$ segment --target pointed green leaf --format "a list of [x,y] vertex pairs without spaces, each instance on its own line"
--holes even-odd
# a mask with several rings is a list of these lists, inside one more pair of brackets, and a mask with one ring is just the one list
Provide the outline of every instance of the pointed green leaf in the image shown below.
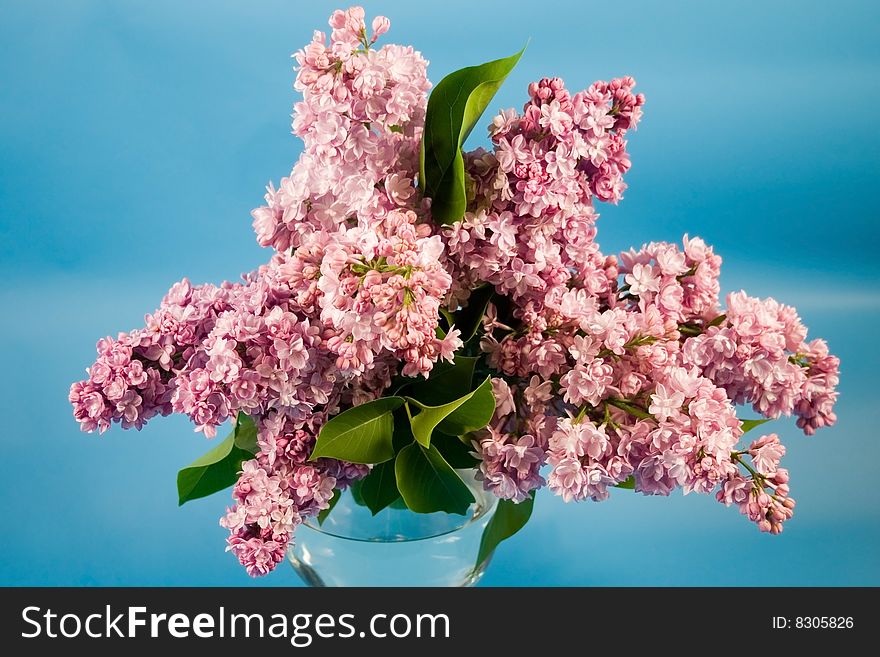
[[394,460],[389,460],[374,467],[367,477],[362,480],[360,490],[361,496],[365,504],[374,515],[388,506],[400,497],[400,493],[397,487]]
[[472,453],[474,449],[469,440],[467,443],[455,436],[451,436],[439,433],[435,433],[432,438],[432,445],[436,447],[447,462],[455,469],[469,469],[478,465],[479,461]]
[[237,418],[234,431],[236,447],[255,454],[259,451],[257,436],[257,428],[252,418],[244,413],[239,412]]
[[354,463],[369,464],[381,463],[394,457],[394,451],[392,446],[393,422],[392,412],[404,404],[404,399],[400,397],[384,397],[351,408],[337,415],[324,424],[319,434],[310,461],[323,457],[340,459]]
[[441,308],[439,312],[440,313],[438,329],[442,331],[444,337],[455,321],[452,312],[445,308]]
[[421,147],[419,181],[425,195],[432,199],[432,217],[436,223],[452,223],[461,219],[467,207],[467,200],[464,163],[461,148],[485,109],[524,51],[526,47],[509,57],[458,70],[445,77],[435,88],[429,98]]
[[485,284],[473,290],[467,301],[467,306],[456,311],[453,317],[453,323],[461,332],[460,338],[465,345],[477,334],[488,306],[494,296],[495,288],[489,284]]
[[491,420],[495,410],[495,399],[492,389],[491,377],[487,376],[485,380],[473,392],[469,393],[466,403],[462,404],[447,416],[437,425],[436,430],[448,435],[459,436],[484,428]]
[[435,447],[425,448],[415,442],[400,451],[396,459],[395,470],[397,486],[408,508],[419,513],[431,513],[440,511],[465,515],[474,498],[468,487]]
[[394,414],[394,430],[392,442],[394,452],[397,453],[402,449],[415,441],[409,419],[406,413],[399,412]]
[[423,406],[413,399],[408,397],[408,401],[421,410],[411,418],[411,424],[412,432],[416,440],[426,448],[430,445],[432,433],[439,423],[470,399],[473,393],[469,393],[465,396],[441,406]]
[[457,399],[439,406],[426,406],[412,398],[407,398],[408,402],[421,409],[411,420],[412,431],[416,440],[425,447],[429,447],[432,433],[442,423],[445,428],[440,430],[450,435],[458,435],[482,428],[491,420],[495,405],[495,401],[491,385],[491,380],[488,376],[481,386]]
[[402,497],[398,497],[397,499],[390,504],[388,508],[399,510],[407,510],[408,508],[405,502]]
[[238,479],[242,461],[253,459],[254,453],[237,447],[235,443],[235,432],[233,432],[218,445],[198,459],[178,472],[177,483],[179,499],[179,506],[191,500],[207,496],[233,485]]
[[741,420],[741,427],[744,434],[752,430],[761,425],[770,421],[770,419],[765,418],[763,419],[759,419]]
[[495,511],[483,533],[476,562],[477,569],[489,558],[500,543],[517,533],[528,521],[532,513],[534,502],[534,491],[530,497],[518,504],[506,499],[499,500]]
[[349,489],[348,489],[351,495],[353,500],[357,505],[362,506],[367,506],[363,498],[361,490],[363,480],[356,480],[350,484]]
[[317,521],[319,526],[322,526],[324,522],[341,497],[341,491],[338,489],[334,489],[333,495],[329,501],[327,508],[321,510],[317,515]]
[[427,380],[422,380],[412,383],[409,389],[410,396],[425,405],[438,406],[455,400],[471,391],[474,369],[478,358],[456,355],[453,363],[439,362],[435,364]]
[[630,490],[634,490],[635,486],[635,480],[634,476],[629,476],[627,479],[615,485],[617,488]]

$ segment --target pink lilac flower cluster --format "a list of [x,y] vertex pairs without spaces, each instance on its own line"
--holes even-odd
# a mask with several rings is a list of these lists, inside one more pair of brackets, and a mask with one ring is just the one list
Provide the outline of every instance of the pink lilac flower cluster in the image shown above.
[[314,436],[284,414],[273,411],[262,418],[258,438],[260,450],[255,459],[243,462],[241,475],[233,490],[234,505],[221,520],[221,525],[231,531],[227,549],[233,552],[251,575],[265,575],[283,559],[295,528],[306,517],[327,508],[335,488],[343,488],[351,482],[364,476],[369,470],[364,466],[323,459],[309,464],[308,457],[314,445]]
[[782,523],[792,517],[795,501],[789,497],[788,471],[778,467],[781,458],[785,453],[785,449],[776,434],[768,434],[751,443],[747,451],[734,453],[737,458],[742,454],[748,454],[752,460],[752,467],[746,466],[749,476],[745,476],[739,471],[732,473],[723,483],[716,494],[717,500],[728,506],[735,504],[740,508],[741,513],[748,516],[751,521],[756,522],[761,530],[777,534],[782,531]]
[[622,483],[632,476],[637,489],[644,493],[666,495],[679,486],[686,491],[710,492],[734,470],[731,453],[741,435],[740,424],[726,395],[707,379],[681,368],[665,368],[657,372],[653,392],[648,396],[650,420],[633,415],[627,404],[608,399],[602,418],[585,416],[561,420],[551,438],[548,460],[552,467],[549,486],[567,500],[590,498],[600,501],[608,496],[608,487]]
[[475,183],[476,202],[462,220],[446,230],[448,251],[462,272],[455,276],[464,286],[487,280],[502,294],[509,295],[519,304],[521,317],[539,321],[548,313],[566,313],[566,294],[573,282],[592,296],[608,295],[615,273],[596,245],[594,200],[618,202],[625,188],[622,175],[631,167],[624,137],[628,129],[637,127],[645,97],[633,94],[634,80],[630,77],[595,83],[586,90],[570,95],[559,78],[542,80],[529,86],[530,99],[521,115],[510,109],[496,116],[489,129],[494,148],[491,154],[480,149],[468,156],[468,170]]
[[692,239],[685,235],[682,249],[671,243],[653,243],[643,246],[639,251],[631,250],[620,255],[620,269],[624,284],[619,289],[632,308],[643,311],[651,305],[659,311],[664,320],[670,320],[677,324],[714,319],[717,315],[720,286],[718,280],[722,260],[700,238]]
[[718,490],[718,499],[728,504],[735,501],[762,530],[779,532],[795,503],[788,497],[787,472],[776,467],[784,451],[775,435],[762,437],[746,451],[736,451],[743,432],[734,405],[749,403],[765,418],[794,413],[806,434],[833,423],[839,363],[822,340],[805,343],[806,331],[793,310],[771,299],[759,300],[740,293],[729,295],[726,314],[718,302],[720,259],[701,240],[685,238],[682,249],[667,243],[649,244],[640,251],[621,254],[616,266],[619,273],[611,298],[597,299],[572,286],[571,293],[581,299],[570,316],[547,312],[543,331],[516,317],[518,306],[504,322],[490,306],[481,345],[490,365],[505,376],[495,386],[497,406],[494,422],[475,439],[485,485],[501,497],[520,501],[545,482],[537,474],[544,463],[550,466],[547,486],[566,500],[605,499],[611,486],[633,487],[641,493],[666,495],[676,489],[708,493]]
[[368,225],[395,207],[417,207],[421,201],[413,184],[418,172],[419,147],[430,85],[426,76],[427,62],[413,48],[394,45],[372,48],[378,37],[389,29],[389,19],[380,16],[372,21],[372,36],[368,36],[362,7],[355,7],[345,11],[337,11],[331,16],[329,46],[325,34],[316,31],[310,44],[295,54],[299,67],[294,87],[303,94],[303,100],[294,106],[293,133],[303,140],[304,150],[289,176],[282,179],[277,190],[270,186],[266,195],[266,205],[252,212],[259,244],[282,251],[299,247],[305,236],[316,233],[327,238],[349,223]]
[[[566,500],[605,499],[614,486],[666,496],[676,489],[714,494],[722,504],[734,504],[763,531],[778,533],[793,510],[786,470],[778,466],[786,450],[775,433],[759,437],[741,450],[743,430],[735,405],[749,404],[764,418],[793,414],[805,434],[833,424],[839,363],[822,340],[811,340],[793,308],[738,292],[719,304],[721,259],[701,239],[685,237],[682,246],[654,242],[616,256],[603,254],[596,240],[597,202],[619,202],[630,163],[625,136],[640,120],[644,99],[629,76],[595,84],[572,95],[557,77],[532,83],[523,112],[503,111],[489,125],[492,149],[466,153],[470,205],[461,221],[438,229],[416,184],[428,89],[425,59],[410,47],[375,44],[390,24],[381,16],[367,29],[361,7],[333,13],[329,38],[320,32],[297,56],[296,88],[304,97],[294,108],[293,130],[305,147],[289,176],[267,189],[266,204],[252,212],[257,241],[275,250],[268,263],[235,284],[193,286],[186,280],[176,283],[143,328],[99,341],[97,359],[69,395],[82,430],[104,432],[114,423],[140,429],[152,416],[183,412],[209,438],[226,421],[244,413],[257,423],[259,452],[243,466],[223,526],[229,530],[228,546],[252,576],[265,574],[281,561],[298,523],[327,507],[333,492],[368,474],[369,467],[329,459],[307,460],[322,424],[340,411],[384,395],[396,377],[429,376],[435,364],[465,349],[491,371],[496,408],[491,424],[471,436],[482,485],[501,498],[522,502],[544,485]],[[481,285],[493,293],[482,319],[479,339],[463,346],[458,329],[438,331],[440,314],[458,311]]]
[[451,277],[440,262],[444,244],[427,223],[417,224],[417,216],[413,211],[394,209],[364,228],[354,227],[331,235],[317,234],[306,239],[293,258],[297,271],[296,280],[308,281],[310,298],[314,284],[315,303],[321,308],[320,317],[324,327],[335,330],[335,334],[327,340],[327,347],[337,355],[336,366],[342,374],[362,374],[378,354],[388,353],[404,363],[402,374],[406,376],[427,375],[439,357],[451,361],[454,353],[461,345],[458,329],[451,331],[442,338],[437,338],[437,327],[441,303],[451,285]]
[[724,387],[735,403],[750,403],[759,414],[773,418],[794,413],[798,418],[798,425],[810,436],[819,428],[834,424],[836,419],[833,409],[837,394],[839,360],[829,354],[827,344],[821,339],[806,341],[807,331],[794,308],[778,303],[774,299],[759,300],[740,292],[728,295],[725,321],[686,342],[684,353],[686,361],[696,366]]
[[185,279],[173,286],[163,300],[160,309],[145,318],[146,327],[126,333],[120,333],[115,340],[109,337],[100,340],[97,345],[98,358],[88,370],[89,379],[72,384],[69,398],[74,407],[74,414],[84,431],[106,431],[114,421],[126,428],[140,428],[154,415],[169,415],[173,410],[177,388],[175,379],[178,370],[196,351],[210,332],[220,315],[232,308],[241,294],[243,286],[239,284],[193,286]]

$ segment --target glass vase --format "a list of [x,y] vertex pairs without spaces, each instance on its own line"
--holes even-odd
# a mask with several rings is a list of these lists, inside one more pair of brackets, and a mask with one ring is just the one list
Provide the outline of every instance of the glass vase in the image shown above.
[[476,567],[476,560],[483,531],[495,510],[496,498],[483,490],[479,482],[474,480],[472,471],[458,471],[476,498],[466,515],[439,513],[419,514],[395,504],[373,516],[369,509],[357,503],[351,491],[345,490],[321,525],[316,518],[310,518],[297,528],[295,544],[288,552],[288,558],[297,574],[308,586],[436,586],[449,587],[472,586],[481,578],[492,557]]

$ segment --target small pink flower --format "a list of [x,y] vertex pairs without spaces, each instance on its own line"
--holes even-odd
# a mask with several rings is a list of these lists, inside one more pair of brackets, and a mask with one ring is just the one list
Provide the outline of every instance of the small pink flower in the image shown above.
[[635,264],[631,273],[625,276],[625,280],[630,286],[630,291],[634,296],[639,296],[647,292],[658,292],[660,288],[660,280],[650,265],[640,264]]
[[491,378],[492,388],[495,399],[495,415],[500,418],[516,411],[515,404],[511,390],[507,383],[502,378]]
[[374,42],[382,35],[388,32],[390,28],[390,20],[383,16],[376,16],[373,20],[371,25],[373,33],[372,42]]
[[679,414],[684,401],[684,394],[681,392],[674,392],[670,390],[662,383],[658,383],[654,392],[651,396],[651,403],[647,411],[655,416],[660,421],[664,421]]
[[750,445],[749,450],[754,465],[757,471],[765,474],[775,472],[779,466],[779,462],[786,452],[785,446],[781,444],[780,440],[776,434],[768,434],[755,441]]

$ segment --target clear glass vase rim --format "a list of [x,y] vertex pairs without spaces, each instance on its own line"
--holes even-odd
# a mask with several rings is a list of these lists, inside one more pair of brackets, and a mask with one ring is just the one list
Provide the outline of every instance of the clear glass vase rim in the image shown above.
[[[435,539],[460,531],[493,511],[497,502],[497,498],[483,489],[482,485],[473,479],[473,473],[468,478],[463,477],[474,495],[476,501],[468,508],[468,513],[462,516],[463,522],[452,527],[431,533],[412,537],[404,537],[392,540],[351,535],[334,531],[328,527],[319,525],[316,516],[306,518],[302,523],[310,530],[342,540],[369,543],[397,543],[412,542]],[[429,517],[436,514],[419,514],[408,509],[392,509],[388,507],[379,514],[395,513]],[[350,491],[344,491],[343,495],[351,496]],[[458,514],[445,514],[449,516]]]

